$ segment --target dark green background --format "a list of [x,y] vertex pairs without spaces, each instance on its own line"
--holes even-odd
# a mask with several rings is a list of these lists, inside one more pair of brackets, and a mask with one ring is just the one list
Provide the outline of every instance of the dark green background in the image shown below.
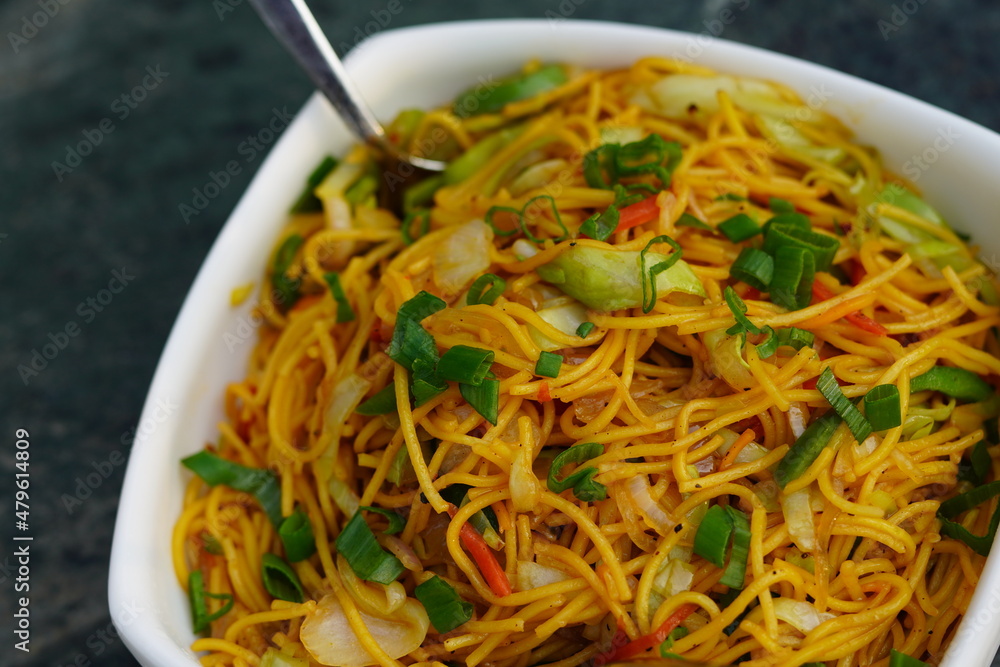
[[[3,429],[0,434],[0,665],[133,664],[125,648],[108,627],[106,577],[111,535],[129,442],[160,351],[197,268],[261,159],[260,154],[188,225],[177,208],[238,153],[238,145],[268,123],[275,107],[296,111],[310,92],[310,84],[271,38],[246,2],[230,0],[164,0],[145,2],[70,0],[15,53],[8,34],[22,31],[24,18],[42,11],[37,0],[8,0],[0,5],[0,283],[0,391]],[[721,36],[805,58],[892,87],[965,116],[995,130],[1000,129],[1000,47],[1000,5],[969,0],[880,1],[708,0],[703,2],[563,0],[488,2],[427,2],[402,0],[403,10],[392,18],[389,29],[449,19],[544,16],[571,8],[573,18],[606,19],[701,32],[728,7],[746,7]],[[11,553],[14,429],[25,428],[31,433],[32,638],[30,655],[13,655]],[[315,12],[335,45],[353,44],[361,28],[389,4],[312,1]],[[114,128],[72,172],[57,177],[51,166],[106,118]],[[25,384],[16,368],[73,323],[80,328],[60,353]],[[134,110],[114,101],[143,82],[147,66],[168,73]],[[85,302],[99,297],[117,268],[135,277],[98,313]],[[76,493],[79,480],[102,470],[106,476],[88,498],[68,511],[62,497]],[[613,51],[616,44],[594,44],[592,48]]]

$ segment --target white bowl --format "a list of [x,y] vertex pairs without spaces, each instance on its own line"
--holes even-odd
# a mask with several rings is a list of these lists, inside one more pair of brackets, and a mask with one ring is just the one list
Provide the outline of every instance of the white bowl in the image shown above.
[[[530,20],[508,20],[438,24],[376,34],[346,58],[347,68],[380,118],[389,119],[402,107],[440,105],[481,78],[504,76],[531,58],[596,67],[624,66],[647,54],[679,57],[729,73],[769,78],[786,84],[849,124],[861,141],[879,147],[889,168],[912,179],[956,227],[973,235],[994,267],[1000,248],[996,222],[996,175],[1000,170],[1000,136],[960,117],[893,91],[814,64],[724,40],[667,30],[601,22]],[[174,576],[170,546],[172,527],[180,512],[185,479],[179,460],[216,438],[225,384],[242,377],[255,334],[249,304],[233,310],[228,301],[233,287],[261,280],[270,249],[309,171],[328,153],[341,153],[353,140],[324,99],[312,97],[267,158],[217,239],[185,302],[165,348],[149,392],[127,470],[114,534],[109,583],[110,612],[126,645],[144,666],[197,666],[190,644],[194,640],[187,601]],[[989,665],[1000,641],[1000,554],[992,554],[959,633],[941,665],[947,667]],[[614,50],[593,45],[614,45]]]

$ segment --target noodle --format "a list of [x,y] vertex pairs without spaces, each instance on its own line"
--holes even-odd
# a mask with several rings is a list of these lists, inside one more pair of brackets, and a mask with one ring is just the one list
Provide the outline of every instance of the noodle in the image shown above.
[[[996,282],[961,239],[836,121],[777,84],[736,80],[674,61],[648,57],[623,70],[602,72],[530,64],[510,82],[552,76],[550,84],[481,113],[404,111],[390,129],[401,149],[453,162],[442,180],[422,182],[425,211],[404,222],[376,203],[381,180],[371,148],[357,147],[304,196],[315,204],[295,213],[280,241],[257,308],[264,320],[246,378],[228,387],[219,441],[207,451],[274,479],[273,516],[260,488],[190,481],[171,545],[176,576],[183,587],[202,588],[206,635],[192,645],[205,665],[467,665],[572,667],[655,653],[672,628],[668,650],[691,660],[751,667],[884,664],[893,649],[923,660],[939,660],[969,603],[986,558],[937,519],[941,502],[995,477],[997,448],[984,446],[998,413],[995,391],[969,398],[1000,373]],[[899,391],[899,424],[860,433],[830,392],[878,417],[871,390],[881,384]],[[386,584],[365,571],[343,539],[360,524],[373,535],[368,556],[398,567]],[[797,275],[799,295],[779,295],[778,280],[790,261],[826,249],[827,262]],[[997,502],[993,499],[953,518],[976,536],[986,533]],[[441,633],[443,602],[425,606],[421,591],[436,581],[462,617]],[[788,479],[783,478],[821,420],[843,417]],[[297,514],[313,532],[305,554],[292,561],[287,522]],[[943,368],[958,369],[974,389],[962,391],[914,379]],[[722,568],[708,556],[708,536],[720,514],[727,518]],[[749,248],[773,261],[773,272],[742,280]],[[483,365],[480,375],[441,356],[470,348]],[[602,262],[635,257],[634,277],[621,268],[603,284]],[[495,280],[477,293],[469,285],[489,273]],[[440,303],[417,319],[413,303]],[[731,236],[749,220],[749,237]]]

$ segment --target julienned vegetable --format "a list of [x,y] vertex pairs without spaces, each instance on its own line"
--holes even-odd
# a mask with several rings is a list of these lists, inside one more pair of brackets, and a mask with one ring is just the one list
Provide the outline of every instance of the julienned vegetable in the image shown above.
[[474,87],[459,95],[454,104],[454,113],[461,117],[477,114],[499,112],[508,104],[535,96],[557,87],[568,81],[564,67],[556,65],[550,65],[528,73],[515,75],[498,81],[490,88],[485,89],[481,86]]
[[195,473],[211,486],[223,484],[237,490],[251,494],[257,501],[275,527],[281,526],[283,518],[281,512],[281,493],[277,477],[274,473],[268,470],[247,467],[221,458],[207,451],[203,451],[182,460],[182,464]]
[[583,463],[603,453],[604,449],[600,444],[591,442],[576,445],[563,451],[553,459],[548,476],[548,488],[556,494],[571,488],[578,499],[590,502],[607,498],[607,491],[604,485],[593,480],[598,470],[594,467],[579,467],[573,472],[560,479],[561,470],[567,465],[573,463]]
[[449,632],[463,624],[472,618],[473,605],[460,597],[453,587],[438,576],[433,576],[414,588],[414,596],[422,603],[427,611],[431,624],[438,633],[443,634]]
[[387,552],[378,544],[373,533],[359,511],[347,523],[336,540],[337,551],[342,555],[359,578],[384,584],[388,584],[396,580],[405,569],[397,557]]
[[[229,594],[218,594],[204,591],[203,576],[200,570],[192,570],[189,576],[188,583],[188,589],[194,633],[200,633],[209,628],[210,624],[228,613],[232,608],[234,604],[233,596]],[[206,598],[225,600],[225,604],[212,614],[208,613]]]

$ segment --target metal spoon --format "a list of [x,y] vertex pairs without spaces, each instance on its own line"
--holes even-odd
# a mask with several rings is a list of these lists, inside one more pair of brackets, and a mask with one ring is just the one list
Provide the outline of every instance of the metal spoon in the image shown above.
[[348,75],[336,53],[303,0],[249,0],[273,34],[298,61],[315,84],[331,103],[355,135],[366,142],[379,148],[387,157],[387,162],[397,161],[431,172],[442,172],[448,163],[407,154],[389,141],[385,131]]

